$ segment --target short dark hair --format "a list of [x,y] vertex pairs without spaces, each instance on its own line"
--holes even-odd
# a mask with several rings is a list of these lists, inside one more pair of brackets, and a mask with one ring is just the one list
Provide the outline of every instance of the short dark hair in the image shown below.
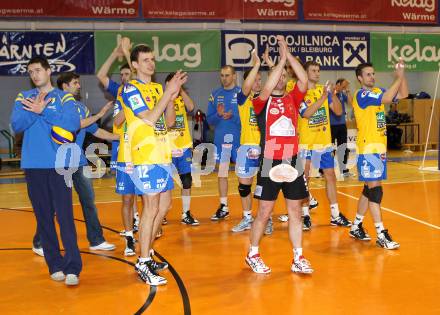
[[304,64],[304,68],[307,73],[309,67],[313,66],[317,66],[320,67],[320,64],[315,61],[308,61]]
[[221,70],[226,69],[230,69],[233,75],[234,73],[235,75],[235,68],[233,66],[229,65],[224,65],[221,69]]
[[120,71],[124,69],[129,69],[131,72],[131,69],[128,63],[123,64],[120,68]]
[[79,75],[73,72],[66,72],[60,74],[57,79],[57,84],[58,88],[62,90],[63,88],[63,84],[69,84],[72,80],[77,79],[80,77]]
[[50,69],[50,66],[48,60],[46,58],[39,56],[37,56],[30,59],[27,65],[27,67],[32,64],[38,64],[38,63],[46,70]]
[[368,62],[366,63],[362,63],[357,66],[355,70],[356,78],[359,76],[362,76],[362,72],[364,68],[371,67],[373,67],[372,63],[368,63]]
[[336,85],[341,84],[345,81],[347,80],[344,78],[341,78],[337,79],[337,80],[335,84]]
[[176,73],[177,72],[171,72],[173,73],[169,73],[165,79],[165,83],[169,82],[174,76]]
[[139,55],[141,53],[152,53],[153,51],[148,45],[144,44],[138,44],[140,45],[136,45],[132,50],[130,54],[130,58],[131,62],[138,61]]

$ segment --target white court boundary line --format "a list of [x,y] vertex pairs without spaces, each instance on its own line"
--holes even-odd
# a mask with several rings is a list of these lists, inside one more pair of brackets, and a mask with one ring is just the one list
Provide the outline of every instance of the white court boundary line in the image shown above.
[[[397,215],[408,219],[419,223],[435,229],[440,230],[440,226],[435,225],[421,220],[415,218],[396,211],[385,207],[380,206],[382,207],[380,208],[386,211]],[[359,198],[357,198],[354,196],[338,191],[336,192],[338,193],[345,196],[355,200],[359,200]]]

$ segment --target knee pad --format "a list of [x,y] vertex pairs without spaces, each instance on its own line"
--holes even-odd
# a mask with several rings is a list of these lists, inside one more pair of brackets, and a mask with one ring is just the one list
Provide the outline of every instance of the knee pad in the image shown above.
[[369,189],[367,185],[365,184],[363,188],[362,194],[368,199],[369,199]]
[[251,185],[248,185],[239,183],[238,190],[241,197],[247,197],[251,192]]
[[369,198],[368,198],[370,202],[374,202],[380,204],[382,200],[383,194],[383,190],[381,186],[377,186],[369,189]]
[[192,178],[191,173],[187,173],[185,174],[181,174],[179,175],[182,183],[182,188],[185,189],[190,189],[192,185]]

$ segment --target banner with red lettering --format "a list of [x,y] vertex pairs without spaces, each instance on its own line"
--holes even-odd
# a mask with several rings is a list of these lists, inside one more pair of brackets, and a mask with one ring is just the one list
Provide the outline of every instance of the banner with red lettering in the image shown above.
[[142,0],[143,18],[175,19],[214,20],[232,19],[249,20],[298,20],[297,7],[298,0],[169,0],[165,1],[161,0]]
[[321,20],[347,22],[372,22],[414,24],[436,24],[438,21],[438,0],[344,0],[329,0],[317,2],[313,0],[303,0],[304,20]]
[[35,17],[63,18],[67,17],[78,18],[95,18],[99,19],[108,18],[128,19],[133,18],[138,18],[140,12],[139,8],[140,0],[79,0],[37,0],[20,0],[18,1],[0,1],[0,16],[5,17],[36,18]]

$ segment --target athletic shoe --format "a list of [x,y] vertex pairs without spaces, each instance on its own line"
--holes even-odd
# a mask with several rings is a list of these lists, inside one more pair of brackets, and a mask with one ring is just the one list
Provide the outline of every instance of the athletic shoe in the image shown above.
[[309,274],[313,273],[314,270],[313,270],[309,261],[302,256],[301,255],[297,261],[293,260],[291,268],[291,271],[297,273]]
[[271,272],[271,269],[267,266],[265,264],[261,258],[259,252],[251,257],[248,254],[245,259],[246,262],[253,271],[254,272],[260,274],[266,274]]
[[[126,234],[126,231],[124,230],[120,231],[119,234],[120,236],[124,236],[125,238]],[[137,230],[133,230],[133,233],[137,233],[139,231]]]
[[36,254],[42,257],[44,257],[44,252],[42,247],[32,247],[32,251]]
[[161,237],[162,237],[163,233],[162,229],[160,228],[155,237],[155,239],[157,239]]
[[311,229],[312,224],[311,219],[309,215],[307,215],[303,217],[303,231],[307,231]]
[[113,244],[111,244],[105,241],[100,244],[95,246],[90,246],[89,248],[90,250],[94,250],[111,251],[113,250],[117,247]]
[[167,219],[166,218],[165,216],[162,221],[162,225],[167,225],[168,223]]
[[232,232],[240,232],[251,229],[251,226],[254,219],[253,220],[252,216],[244,216],[240,222],[235,226],[232,228]]
[[163,262],[157,261],[151,255],[151,260],[150,260],[146,262],[149,268],[155,272],[164,271],[162,270],[168,269],[168,264],[167,262]]
[[313,197],[311,199],[310,197],[309,204],[309,210],[311,210],[318,207],[319,204],[317,200]]
[[52,273],[50,276],[52,280],[57,281],[64,281],[66,277],[64,273],[62,271],[59,271]]
[[352,173],[347,170],[345,171],[343,171],[342,176],[345,178],[353,177],[356,175]]
[[[364,241],[368,241],[371,240],[371,237],[367,234],[362,225],[362,222],[357,225],[353,226],[349,233],[351,237],[355,238],[356,239]],[[354,230],[353,228],[354,226]]]
[[269,218],[269,219],[266,225],[264,233],[266,235],[271,235],[273,232],[273,225],[272,218]]
[[340,212],[338,217],[337,218],[333,218],[331,215],[331,219],[330,224],[333,226],[337,226],[350,227],[352,224],[352,222],[350,221]]
[[388,234],[388,230],[386,229],[384,230],[382,230],[378,235],[376,242],[377,245],[385,249],[390,249],[388,250],[396,249],[400,247],[400,244],[392,240],[391,236]]
[[126,236],[125,238],[126,242],[126,247],[124,251],[124,256],[133,256],[136,254],[135,251],[135,242],[134,238],[130,236]]
[[218,221],[226,218],[229,217],[229,210],[227,206],[223,204],[220,204],[220,205],[216,212],[211,218],[212,221]]
[[287,222],[289,219],[289,218],[288,214],[282,214],[284,215],[280,215],[278,218],[279,221],[283,222]]
[[146,262],[140,262],[139,259],[138,259],[135,265],[135,270],[142,281],[143,281],[150,285],[163,285],[167,283],[167,280],[153,271],[149,268]]
[[75,274],[67,274],[65,280],[65,284],[69,286],[79,285],[79,277]]
[[191,211],[187,211],[186,213],[182,215],[181,223],[184,224],[194,226],[198,226],[200,224],[198,220],[193,217],[190,212]]

